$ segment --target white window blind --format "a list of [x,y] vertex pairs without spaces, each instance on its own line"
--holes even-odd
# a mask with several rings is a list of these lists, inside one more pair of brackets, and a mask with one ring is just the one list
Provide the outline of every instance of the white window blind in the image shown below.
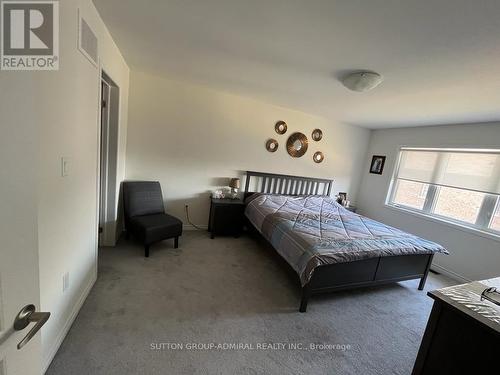
[[462,189],[491,194],[500,194],[500,150],[447,150],[402,148],[396,178],[404,180],[439,186]]
[[395,168],[393,179],[387,197],[387,204],[400,209],[409,210],[439,220],[494,234],[496,239],[500,237],[500,150],[482,149],[449,149],[415,148],[402,147],[400,151],[399,160]]

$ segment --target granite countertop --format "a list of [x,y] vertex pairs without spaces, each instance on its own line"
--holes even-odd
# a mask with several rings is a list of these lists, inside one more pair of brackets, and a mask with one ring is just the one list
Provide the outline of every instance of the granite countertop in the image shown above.
[[486,289],[490,287],[496,287],[500,292],[500,277],[448,287],[429,292],[428,295],[435,300],[439,300],[450,305],[480,322],[499,333],[500,333],[500,306],[497,305],[485,299],[481,300],[481,293]]

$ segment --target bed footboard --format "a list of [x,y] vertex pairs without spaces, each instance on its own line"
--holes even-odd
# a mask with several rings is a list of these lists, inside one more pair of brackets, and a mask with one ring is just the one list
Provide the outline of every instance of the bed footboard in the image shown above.
[[424,254],[420,255],[404,255],[373,258],[357,261],[335,264],[321,266],[316,268],[310,282],[302,288],[302,296],[299,311],[306,312],[308,301],[311,295],[315,294],[331,292],[359,287],[372,286],[407,280],[420,278],[418,289],[423,290],[433,258],[433,254]]

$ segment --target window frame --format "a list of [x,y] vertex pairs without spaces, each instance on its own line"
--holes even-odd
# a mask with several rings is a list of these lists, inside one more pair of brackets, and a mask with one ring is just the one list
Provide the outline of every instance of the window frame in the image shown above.
[[[488,194],[486,192],[480,208],[475,223],[463,221],[435,213],[434,211],[439,195],[439,190],[441,186],[433,184],[427,184],[428,188],[424,204],[422,209],[417,208],[394,202],[397,190],[398,181],[406,181],[408,180],[398,178],[401,163],[402,151],[408,146],[401,146],[398,150],[398,155],[388,188],[386,197],[385,206],[401,211],[403,211],[435,221],[444,223],[460,229],[466,229],[475,233],[479,233],[485,235],[489,238],[500,240],[500,231],[491,228],[491,224],[494,218],[495,211],[500,205],[500,195]],[[445,151],[450,149],[444,148],[433,148],[434,150]],[[430,148],[424,147],[410,147],[412,148],[425,150]],[[468,189],[454,188],[458,190],[468,191]],[[471,148],[463,147],[462,150]]]
[[494,210],[491,215],[490,221],[488,226],[491,228],[492,223],[495,217],[495,214],[498,209],[500,212],[500,197],[497,201],[497,204]]

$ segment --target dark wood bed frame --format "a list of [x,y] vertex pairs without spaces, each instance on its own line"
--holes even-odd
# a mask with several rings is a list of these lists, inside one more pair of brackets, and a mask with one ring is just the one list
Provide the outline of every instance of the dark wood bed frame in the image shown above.
[[[309,283],[302,287],[302,296],[299,311],[306,312],[308,301],[312,294],[325,293],[360,287],[379,285],[413,279],[420,279],[418,289],[423,291],[433,258],[433,254],[424,254],[420,255],[407,255],[379,257],[350,262],[318,266],[314,271]],[[296,196],[309,195],[330,196],[333,180],[315,178],[247,171],[244,194],[245,198],[256,193],[264,193]]]

